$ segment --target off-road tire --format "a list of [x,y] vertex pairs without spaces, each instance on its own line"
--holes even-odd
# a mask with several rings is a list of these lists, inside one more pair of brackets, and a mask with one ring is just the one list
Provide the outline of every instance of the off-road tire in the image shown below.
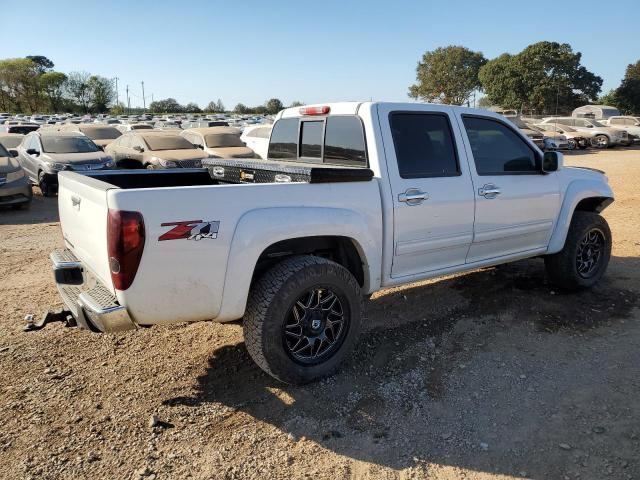
[[[554,285],[565,290],[575,291],[591,287],[599,281],[605,272],[610,259],[612,242],[611,232],[607,222],[603,217],[596,213],[584,211],[576,211],[573,216],[563,249],[557,253],[545,256],[545,265],[549,281]],[[577,258],[580,244],[586,234],[594,229],[602,233],[604,240],[602,255],[592,276],[585,278],[578,273]]]
[[[270,375],[283,382],[290,384],[304,384],[332,374],[339,366],[352,349],[357,340],[360,329],[363,299],[359,285],[354,277],[346,268],[325,258],[307,255],[291,257],[274,266],[259,279],[251,290],[243,323],[244,337],[249,354],[259,367]],[[300,295],[306,291],[317,286],[328,286],[339,295],[344,309],[348,314],[348,326],[341,343],[331,355],[321,363],[310,365],[304,365],[295,361],[288,352],[283,339],[283,330],[287,315]]]

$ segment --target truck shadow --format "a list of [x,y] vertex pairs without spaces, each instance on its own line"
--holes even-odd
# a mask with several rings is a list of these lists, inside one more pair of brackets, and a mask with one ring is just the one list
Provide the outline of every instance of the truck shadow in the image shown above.
[[[596,478],[604,457],[614,455],[628,464],[626,473],[636,472],[638,440],[632,440],[633,422],[626,429],[619,425],[621,418],[640,418],[637,377],[640,354],[631,345],[640,338],[636,322],[625,321],[639,304],[639,292],[616,285],[640,266],[638,258],[613,258],[610,271],[619,270],[614,280],[607,277],[595,289],[575,294],[562,293],[547,285],[541,260],[531,260],[382,292],[367,303],[369,322],[352,357],[335,376],[300,388],[281,384],[259,370],[248,355],[244,343],[223,346],[212,353],[206,373],[198,378],[195,395],[165,400],[164,405],[200,406],[215,403],[228,407],[230,413],[220,421],[228,428],[242,428],[247,422],[236,414],[241,413],[270,424],[288,435],[291,441],[310,440],[340,455],[396,469],[411,467],[428,471],[430,463],[480,471],[537,478],[559,478],[579,467]],[[628,410],[604,413],[598,406],[615,400]],[[615,330],[629,329],[628,335],[616,336],[616,342],[602,341]],[[620,355],[615,343],[631,342]],[[595,425],[608,434],[600,435],[590,432]]]

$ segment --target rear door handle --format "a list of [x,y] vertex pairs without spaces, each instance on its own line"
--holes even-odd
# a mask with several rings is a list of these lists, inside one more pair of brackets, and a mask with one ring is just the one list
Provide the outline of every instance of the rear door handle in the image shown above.
[[427,193],[423,192],[416,188],[409,188],[405,192],[398,195],[398,201],[405,203],[410,206],[422,204],[421,203],[429,198]]
[[72,206],[75,207],[79,208],[80,207],[81,199],[79,196],[73,195],[71,198]]
[[501,190],[493,184],[485,184],[484,186],[478,189],[478,192],[479,196],[483,196],[488,199],[492,199],[494,198],[501,193]]

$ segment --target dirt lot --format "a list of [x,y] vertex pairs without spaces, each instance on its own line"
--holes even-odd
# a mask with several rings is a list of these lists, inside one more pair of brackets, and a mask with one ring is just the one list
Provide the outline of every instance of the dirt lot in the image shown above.
[[[337,376],[304,388],[282,386],[260,371],[248,357],[239,326],[208,323],[153,328],[119,335],[98,335],[53,324],[40,332],[22,333],[22,317],[61,305],[51,277],[47,253],[62,244],[54,199],[36,198],[29,212],[0,211],[0,478],[92,478],[186,478],[459,479],[531,478],[572,479],[640,479],[640,149],[574,154],[566,162],[606,170],[618,199],[605,213],[614,234],[613,256],[607,276],[596,289],[579,294],[561,294],[546,285],[542,261],[538,259],[380,292],[367,305],[369,318],[359,348]],[[149,426],[154,414],[160,424]]]

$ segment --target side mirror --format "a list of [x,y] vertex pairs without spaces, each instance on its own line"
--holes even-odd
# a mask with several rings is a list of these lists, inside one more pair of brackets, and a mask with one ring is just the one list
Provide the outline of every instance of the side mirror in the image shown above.
[[143,148],[139,146],[134,146],[133,149],[138,152],[140,153],[144,152],[144,148]]
[[18,155],[18,151],[14,149],[9,149],[9,151],[12,156],[13,157],[17,157]]
[[39,156],[40,152],[35,149],[31,148],[32,149],[27,149],[26,152],[27,154],[35,156]]
[[549,173],[557,171],[562,168],[563,164],[563,154],[559,152],[555,151],[549,151],[544,153],[543,157],[542,168],[542,173]]

